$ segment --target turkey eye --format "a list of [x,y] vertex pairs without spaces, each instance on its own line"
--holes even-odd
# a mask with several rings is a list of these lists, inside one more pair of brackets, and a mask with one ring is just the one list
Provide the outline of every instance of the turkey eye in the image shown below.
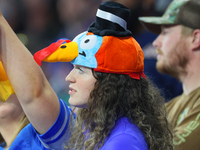
[[85,43],[87,43],[91,40],[87,39],[86,38]]
[[92,49],[97,43],[97,36],[93,35],[87,35],[86,37],[81,40],[80,47],[82,49]]

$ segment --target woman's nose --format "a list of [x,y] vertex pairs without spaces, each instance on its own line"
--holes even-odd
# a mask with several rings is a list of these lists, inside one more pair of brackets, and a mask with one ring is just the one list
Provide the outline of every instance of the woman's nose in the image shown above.
[[68,82],[74,82],[73,71],[73,70],[66,76],[65,80]]

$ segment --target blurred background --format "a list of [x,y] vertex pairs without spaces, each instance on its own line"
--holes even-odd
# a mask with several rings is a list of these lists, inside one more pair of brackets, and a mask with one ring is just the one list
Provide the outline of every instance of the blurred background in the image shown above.
[[[13,29],[20,39],[32,54],[56,41],[60,38],[67,38],[71,40],[80,33],[86,30],[95,19],[96,10],[101,3],[109,0],[16,0],[2,0],[1,9],[3,14]],[[132,31],[132,36],[140,43],[145,55],[145,73],[156,85],[160,89],[161,93],[167,101],[183,92],[180,84],[176,79],[169,76],[158,73],[155,67],[156,59],[156,53],[155,49],[152,45],[153,40],[158,36],[149,32],[144,29],[138,20],[138,16],[158,16],[162,15],[169,4],[172,0],[110,0],[121,3],[131,9],[131,15],[128,24],[128,29]],[[69,97],[68,92],[68,84],[65,80],[65,78],[72,68],[71,63],[43,63],[41,66],[47,78],[58,96],[67,102]]]

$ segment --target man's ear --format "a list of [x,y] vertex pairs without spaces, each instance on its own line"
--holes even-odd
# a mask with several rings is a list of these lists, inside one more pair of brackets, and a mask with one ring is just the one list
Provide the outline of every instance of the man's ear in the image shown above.
[[200,29],[196,29],[193,31],[193,35],[191,36],[193,36],[192,45],[192,50],[199,50],[200,48]]

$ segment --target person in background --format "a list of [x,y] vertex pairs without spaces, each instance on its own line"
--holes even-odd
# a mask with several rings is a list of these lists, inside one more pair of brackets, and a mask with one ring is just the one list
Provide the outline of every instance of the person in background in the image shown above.
[[[1,13],[0,16],[0,28],[1,32],[0,39],[0,54],[3,65],[10,81],[22,107],[31,124],[29,129],[32,129],[36,144],[40,145],[44,149],[100,149],[104,150],[109,149],[139,149],[143,150],[152,149],[173,149],[171,142],[172,137],[165,113],[164,100],[160,95],[157,89],[153,87],[143,73],[144,67],[143,61],[144,57],[141,47],[133,38],[130,31],[126,27],[126,22],[129,15],[129,9],[119,3],[111,2],[105,2],[100,5],[97,11],[96,21],[89,27],[88,31],[80,34],[71,42],[68,40],[62,40],[52,44],[48,47],[34,54],[35,62],[31,54],[19,40],[7,23]],[[42,60],[47,61],[51,60],[55,63],[54,57],[57,53],[56,60],[69,61],[74,65],[74,68],[66,78],[66,81],[70,82],[69,89],[70,98],[69,101],[72,106],[78,107],[77,120],[75,120],[75,114],[67,106],[65,102],[58,98],[45,77],[41,69],[36,63],[40,64]]]
[[187,150],[189,149],[198,150],[200,147],[200,125],[199,127],[200,119],[200,71],[199,67],[200,61],[200,10],[200,0],[174,0],[169,6],[162,17],[140,17],[139,19],[146,29],[150,31],[159,35],[152,44],[157,48],[157,61],[156,66],[158,71],[161,73],[167,74],[176,78],[182,83],[183,93],[179,96],[169,101],[166,105],[168,116],[168,120],[173,127],[173,131],[174,137],[173,142],[175,146],[175,149]]
[[[21,141],[25,141],[24,143],[29,144],[30,140],[33,140],[29,137],[28,136],[30,135],[23,134],[23,128],[25,128],[29,123],[29,122],[18,100],[15,94],[12,94],[7,100],[6,102],[1,102],[0,100],[0,144],[0,149],[7,149],[14,150],[15,148],[19,148],[19,145],[20,142],[18,138],[18,135],[22,134],[24,135],[24,139],[22,140],[21,138]],[[20,146],[21,147],[23,147],[23,144]]]
[[[29,122],[19,102],[11,85],[8,79],[4,69],[0,60],[0,149],[12,149],[10,150],[14,149],[12,148],[19,144],[19,142],[17,136],[22,133],[23,128],[27,126],[29,123]],[[24,135],[24,139],[26,139],[26,143],[30,142],[29,139],[32,140],[31,138],[26,138],[30,135]]]

